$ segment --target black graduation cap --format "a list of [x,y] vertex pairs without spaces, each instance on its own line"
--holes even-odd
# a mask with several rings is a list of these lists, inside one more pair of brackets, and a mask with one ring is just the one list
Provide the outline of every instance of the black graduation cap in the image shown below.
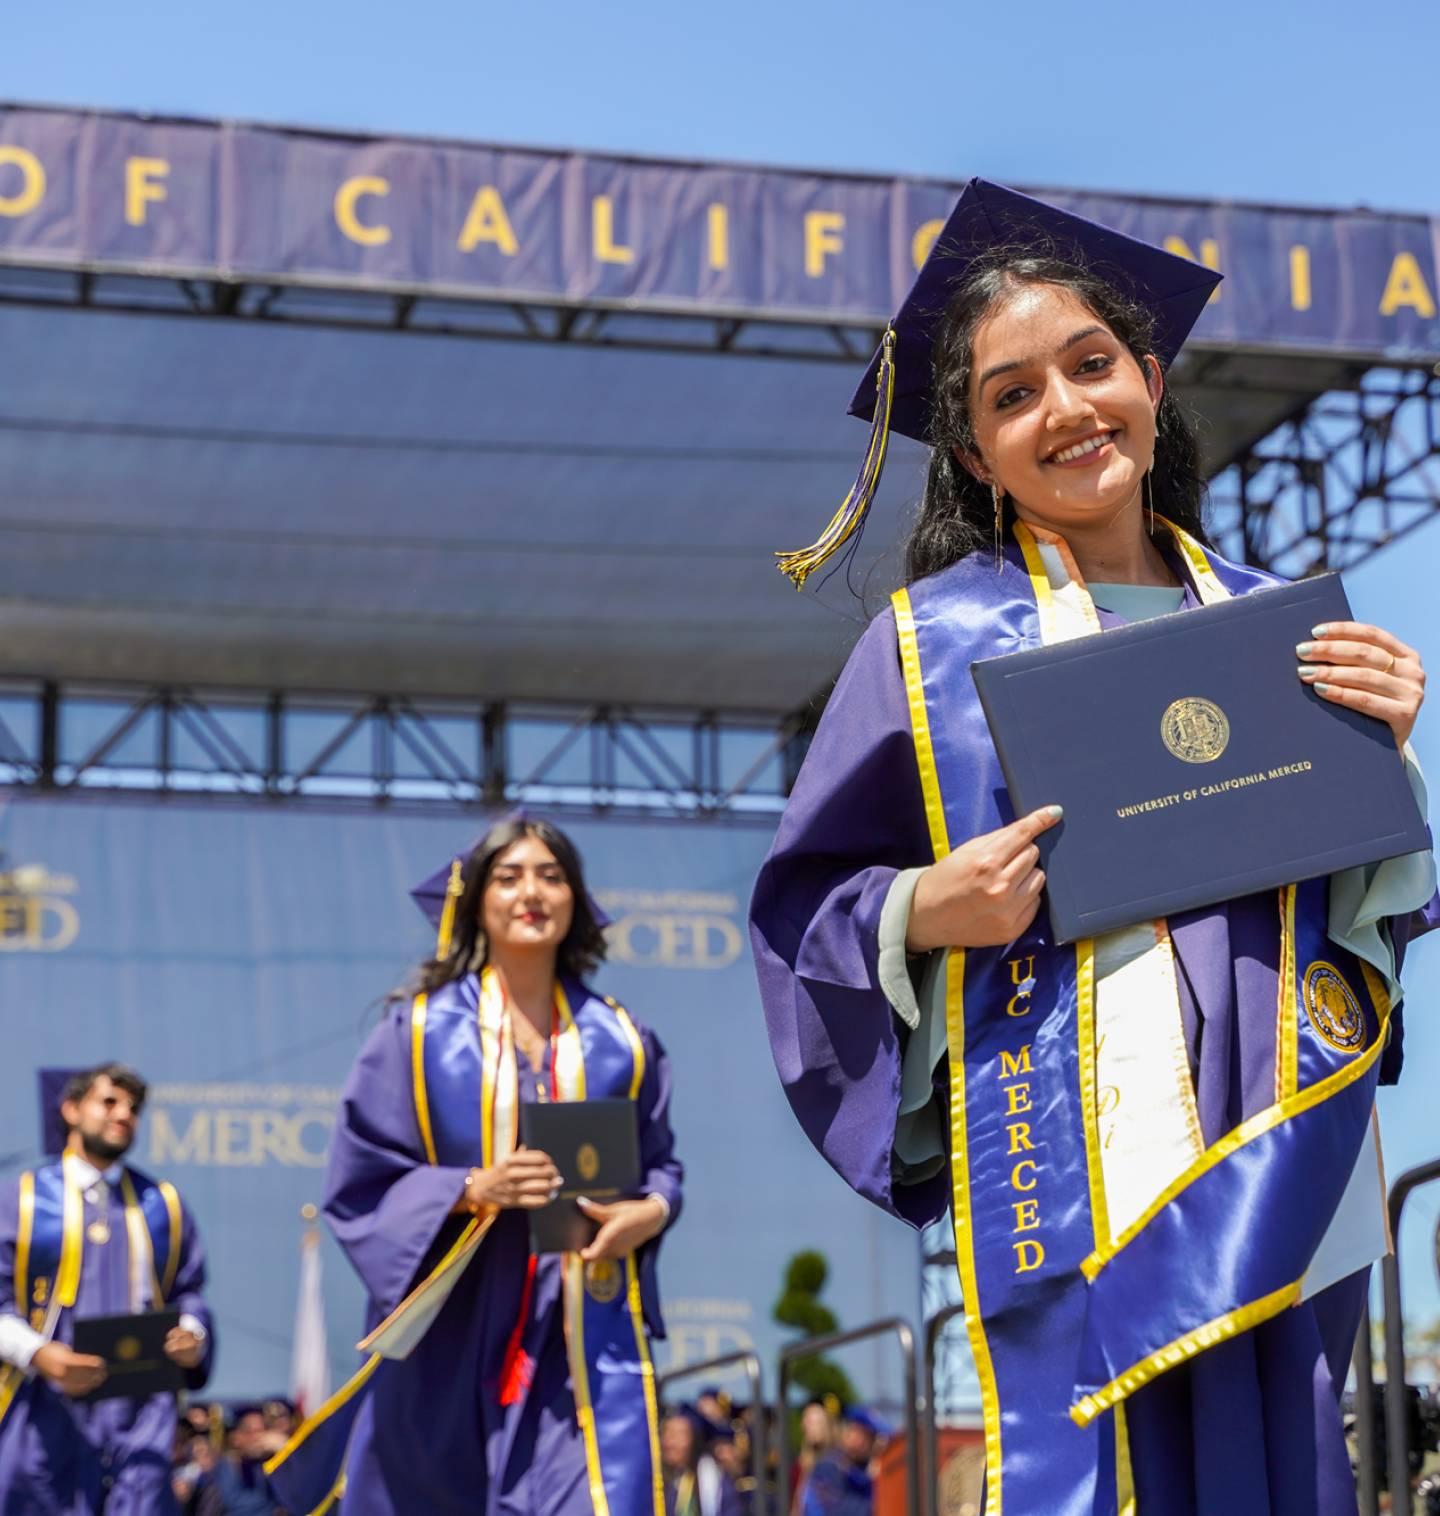
[[850,405],[849,414],[872,422],[871,438],[859,476],[819,540],[809,548],[777,554],[780,569],[801,588],[806,578],[846,544],[858,529],[879,483],[891,431],[928,444],[933,388],[932,351],[937,328],[953,294],[978,259],[1002,247],[1030,248],[1088,268],[1146,306],[1154,322],[1154,354],[1166,367],[1178,353],[1222,277],[1217,272],[1122,233],[997,184],[974,177],[968,183],[872,359]]

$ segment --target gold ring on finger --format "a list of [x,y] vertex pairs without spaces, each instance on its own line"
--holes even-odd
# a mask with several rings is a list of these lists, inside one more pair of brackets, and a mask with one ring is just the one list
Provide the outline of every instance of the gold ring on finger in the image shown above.
[[1388,675],[1394,668],[1396,661],[1396,655],[1392,652],[1389,657],[1389,661],[1381,673]]

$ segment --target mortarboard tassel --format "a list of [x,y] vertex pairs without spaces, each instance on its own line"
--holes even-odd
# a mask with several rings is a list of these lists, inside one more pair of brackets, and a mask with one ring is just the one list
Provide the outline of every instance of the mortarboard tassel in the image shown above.
[[437,935],[436,960],[442,962],[450,956],[456,909],[464,888],[462,861],[457,858],[453,860]]
[[890,416],[894,392],[896,335],[893,328],[887,328],[882,341],[881,358],[876,380],[877,396],[869,445],[862,468],[853,486],[817,542],[806,549],[777,553],[778,567],[800,590],[810,575],[843,547],[859,528],[872,501],[883,470],[888,442]]

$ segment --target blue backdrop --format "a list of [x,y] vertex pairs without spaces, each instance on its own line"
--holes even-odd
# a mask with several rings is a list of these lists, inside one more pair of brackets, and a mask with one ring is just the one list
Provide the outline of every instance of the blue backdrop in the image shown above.
[[[210,1252],[221,1348],[215,1392],[236,1397],[283,1391],[287,1380],[303,1204],[319,1200],[325,1148],[340,1084],[385,995],[434,941],[406,891],[472,840],[481,826],[474,818],[217,803],[73,798],[12,800],[0,816],[0,988],[8,1050],[0,1078],[0,1147],[6,1173],[35,1160],[41,1137],[36,1068],[125,1059],[153,1083],[135,1161],[178,1184],[196,1214]],[[805,1142],[782,1097],[769,1056],[742,922],[751,881],[770,839],[764,830],[676,823],[580,822],[569,827],[585,854],[592,890],[613,920],[611,960],[596,981],[657,1030],[675,1065],[678,1146],[688,1169],[686,1210],[661,1259],[671,1336],[661,1366],[757,1343],[768,1358],[785,1335],[769,1317],[786,1257],[801,1247],[818,1246],[832,1261],[831,1301],[846,1324],[919,1307],[916,1237],[854,1197]],[[327,1241],[324,1270],[333,1378],[349,1372],[362,1298],[342,1256]],[[856,1364],[871,1394],[893,1381],[880,1348]]]

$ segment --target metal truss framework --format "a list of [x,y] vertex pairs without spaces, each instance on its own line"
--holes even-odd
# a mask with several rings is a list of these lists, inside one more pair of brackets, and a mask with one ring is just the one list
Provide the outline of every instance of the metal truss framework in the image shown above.
[[414,806],[543,805],[546,810],[665,819],[714,819],[772,825],[798,770],[811,729],[808,715],[636,709],[612,705],[574,706],[433,701],[407,696],[358,696],[193,690],[179,687],[63,686],[50,681],[0,681],[0,787],[57,793],[137,793],[295,801],[357,801]]
[[1212,519],[1219,545],[1229,557],[1293,578],[1352,567],[1440,515],[1440,364],[1431,369],[1370,369],[1351,390],[1328,393],[1306,405],[1211,481]]

